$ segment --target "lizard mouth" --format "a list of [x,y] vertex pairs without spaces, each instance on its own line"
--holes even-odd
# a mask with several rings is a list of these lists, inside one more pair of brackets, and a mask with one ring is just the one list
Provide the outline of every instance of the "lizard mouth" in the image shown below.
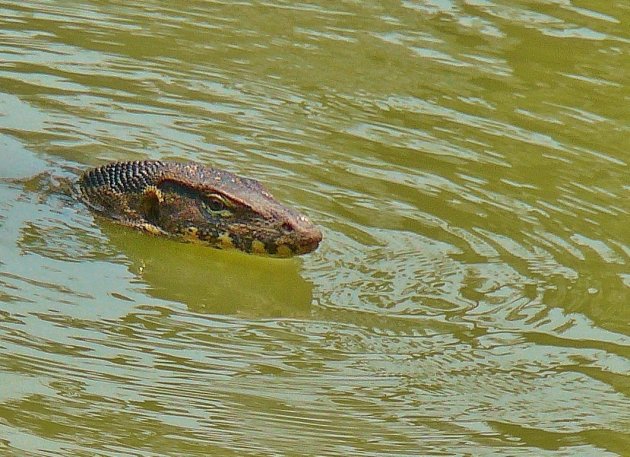
[[305,237],[300,240],[297,245],[296,252],[298,254],[304,254],[309,253],[315,250],[319,245],[322,239],[322,233],[318,228],[314,227],[309,231],[308,237]]
[[285,257],[292,255],[300,255],[309,253],[315,250],[319,245],[322,239],[322,233],[320,229],[307,218],[301,214],[297,214],[288,221],[282,224],[284,235],[275,241],[277,255]]

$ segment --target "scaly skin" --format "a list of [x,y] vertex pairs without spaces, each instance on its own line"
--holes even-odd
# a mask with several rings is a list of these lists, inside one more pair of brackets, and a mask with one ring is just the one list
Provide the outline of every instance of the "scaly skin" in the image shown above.
[[141,229],[151,233],[174,237],[189,241],[199,241],[217,248],[235,248],[246,252],[284,257],[308,253],[316,249],[322,238],[321,232],[308,218],[276,201],[257,181],[192,162],[188,163],[153,161],[138,161],[134,162],[115,162],[84,172],[75,185],[77,195],[90,209],[119,223]]

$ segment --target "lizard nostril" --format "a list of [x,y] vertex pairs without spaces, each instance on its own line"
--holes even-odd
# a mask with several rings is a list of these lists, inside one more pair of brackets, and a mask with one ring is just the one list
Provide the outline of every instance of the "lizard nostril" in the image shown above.
[[295,225],[289,222],[285,222],[282,224],[282,228],[287,231],[289,232],[293,232],[295,229]]

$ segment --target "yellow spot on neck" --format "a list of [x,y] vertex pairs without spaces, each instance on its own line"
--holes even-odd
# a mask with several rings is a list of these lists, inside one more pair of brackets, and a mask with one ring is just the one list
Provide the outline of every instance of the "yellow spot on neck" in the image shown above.
[[277,246],[277,255],[283,257],[288,257],[292,256],[293,252],[292,252],[291,248],[285,245],[281,245]]
[[199,240],[198,233],[198,229],[195,227],[187,227],[184,231],[183,235],[185,239],[189,240],[190,241],[197,241]]
[[144,223],[140,225],[140,228],[151,234],[156,235],[163,235],[164,233],[165,232],[158,227],[152,224],[146,223]]
[[225,249],[234,248],[234,245],[232,239],[229,234],[226,232],[217,237],[221,245],[221,247]]
[[256,240],[254,240],[251,245],[251,249],[253,253],[260,254],[266,254],[267,252],[265,248],[265,244],[260,241]]
[[150,185],[145,188],[144,192],[145,196],[148,196],[156,199],[158,203],[163,203],[164,201],[164,196],[161,190],[155,186],[154,185]]

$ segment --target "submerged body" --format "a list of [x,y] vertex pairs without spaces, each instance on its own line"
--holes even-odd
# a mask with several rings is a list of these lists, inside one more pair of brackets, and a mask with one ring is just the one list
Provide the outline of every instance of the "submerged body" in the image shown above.
[[275,200],[269,192],[257,181],[192,162],[135,161],[131,162],[115,162],[85,172],[79,179],[76,187],[79,198],[93,210],[122,224],[135,227],[151,233],[175,237],[189,241],[199,241],[217,248],[234,248],[247,252],[285,257],[307,253],[316,249],[322,238],[320,230],[305,216]]

